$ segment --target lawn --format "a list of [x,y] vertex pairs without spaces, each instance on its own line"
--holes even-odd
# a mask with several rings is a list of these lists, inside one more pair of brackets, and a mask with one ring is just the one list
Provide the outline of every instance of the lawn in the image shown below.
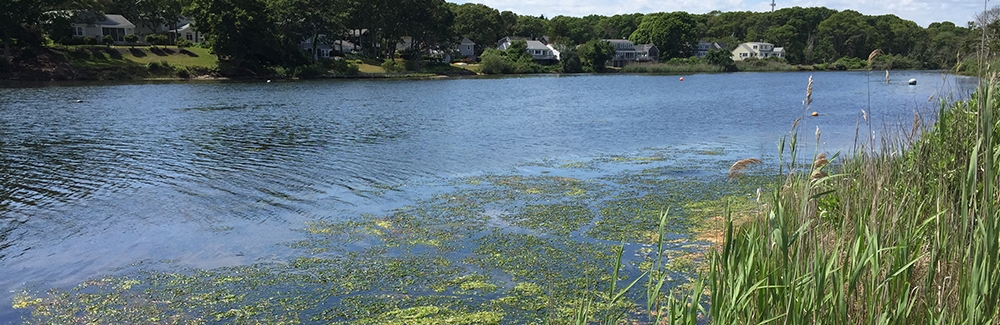
[[111,47],[99,46],[70,46],[65,48],[65,55],[75,66],[83,68],[95,68],[121,66],[132,63],[145,65],[151,62],[166,62],[173,66],[198,67],[212,68],[216,66],[218,61],[216,56],[209,53],[209,49],[199,48],[190,48],[178,49],[174,47],[141,47],[115,46]]

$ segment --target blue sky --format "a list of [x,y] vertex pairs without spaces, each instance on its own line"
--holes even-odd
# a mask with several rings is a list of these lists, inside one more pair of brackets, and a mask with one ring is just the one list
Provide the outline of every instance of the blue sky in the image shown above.
[[[643,13],[681,11],[692,13],[705,13],[713,10],[730,11],[769,11],[771,0],[484,0],[472,1],[448,0],[457,3],[470,2],[481,3],[501,11],[509,10],[521,15],[544,15],[548,17],[563,15],[580,17],[591,14],[608,15],[639,12]],[[867,15],[894,14],[904,19],[911,20],[924,27],[933,22],[950,21],[962,26],[973,20],[973,16],[984,9],[984,2],[965,0],[775,0],[777,9],[796,6],[805,7],[823,6],[833,9],[840,10],[851,9]],[[1000,1],[991,1],[988,6],[1000,5]]]

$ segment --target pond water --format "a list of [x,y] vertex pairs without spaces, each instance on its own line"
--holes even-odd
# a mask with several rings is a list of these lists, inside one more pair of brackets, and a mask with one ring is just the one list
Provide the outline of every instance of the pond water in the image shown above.
[[[286,244],[307,238],[301,229],[310,223],[354,220],[365,214],[380,215],[462,187],[459,180],[490,175],[556,175],[587,179],[641,167],[611,164],[607,157],[657,157],[655,164],[682,170],[694,160],[703,176],[722,179],[734,159],[768,156],[776,167],[777,139],[788,134],[794,121],[800,117],[801,143],[808,151],[845,152],[853,149],[858,132],[864,140],[873,130],[910,130],[916,113],[927,121],[936,115],[939,98],[965,98],[973,89],[977,80],[934,72],[893,72],[894,82],[886,85],[882,73],[850,72],[815,72],[700,74],[687,76],[597,75],[421,80],[154,83],[117,85],[97,84],[20,85],[0,89],[0,302],[0,323],[18,322],[24,312],[11,309],[10,298],[25,288],[68,288],[95,277],[126,272],[148,263],[160,268],[213,268],[285,261],[303,254]],[[814,79],[811,105],[803,106],[809,76]],[[599,170],[570,168],[602,161]],[[822,142],[815,148],[815,128],[822,130]],[[920,82],[914,87],[902,82],[912,77]]]

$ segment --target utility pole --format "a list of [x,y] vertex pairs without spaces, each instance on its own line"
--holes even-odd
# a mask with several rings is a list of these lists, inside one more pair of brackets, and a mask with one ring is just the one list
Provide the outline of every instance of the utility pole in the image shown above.
[[772,9],[772,12],[774,12],[775,8],[776,5],[775,0],[772,0],[772,3],[770,5]]

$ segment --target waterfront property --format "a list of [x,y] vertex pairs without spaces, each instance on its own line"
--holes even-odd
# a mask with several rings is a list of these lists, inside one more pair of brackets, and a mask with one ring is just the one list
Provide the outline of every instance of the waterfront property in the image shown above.
[[715,42],[711,42],[699,41],[695,49],[695,56],[699,58],[704,58],[710,50],[723,50],[727,48],[726,43]]
[[468,38],[463,38],[459,46],[459,51],[460,55],[464,58],[468,58],[476,61],[475,46],[477,44]]
[[749,42],[740,44],[737,48],[732,51],[732,59],[735,61],[741,61],[750,58],[754,58],[763,59],[773,57],[784,58],[785,52],[782,47],[775,47],[773,44],[761,42]]
[[173,34],[174,39],[184,39],[191,42],[196,43],[201,43],[207,39],[206,34],[196,31],[191,23],[185,23],[176,29],[170,30],[170,33]]
[[540,41],[536,40],[531,40],[523,38],[508,36],[498,41],[498,49],[506,51],[514,41],[524,40],[527,44],[527,52],[532,55],[534,61],[541,63],[552,63],[558,61],[558,59],[552,48],[549,47]]
[[111,36],[117,44],[125,44],[125,36],[135,34],[135,30],[136,26],[127,19],[121,15],[113,14],[88,14],[81,12],[73,12],[71,28],[73,37],[93,37],[101,40],[105,36]]
[[658,49],[652,44],[643,44],[637,45],[626,39],[603,39],[612,45],[615,49],[615,56],[611,61],[611,65],[617,67],[622,67],[629,63],[638,62],[656,62],[658,59]]

